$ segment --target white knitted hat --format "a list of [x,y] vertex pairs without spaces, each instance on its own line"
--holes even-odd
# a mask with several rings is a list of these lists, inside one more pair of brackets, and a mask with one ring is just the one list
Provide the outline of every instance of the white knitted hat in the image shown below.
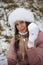
[[14,22],[18,21],[17,20],[21,21],[34,22],[34,16],[32,12],[31,11],[24,8],[17,8],[13,11],[12,12],[9,16],[8,19],[8,21],[12,28],[14,26]]

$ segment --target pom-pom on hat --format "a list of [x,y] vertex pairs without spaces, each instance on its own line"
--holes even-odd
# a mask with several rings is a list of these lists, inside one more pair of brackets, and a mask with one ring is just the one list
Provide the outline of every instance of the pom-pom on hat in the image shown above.
[[21,21],[34,22],[34,16],[32,12],[28,9],[22,8],[16,8],[15,11],[14,9],[10,15],[9,14],[8,21],[12,28],[14,26],[14,22],[18,21],[17,20]]

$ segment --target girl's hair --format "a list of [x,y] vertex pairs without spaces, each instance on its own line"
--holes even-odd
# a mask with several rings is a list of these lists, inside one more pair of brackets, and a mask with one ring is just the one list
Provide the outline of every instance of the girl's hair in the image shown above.
[[[16,53],[19,48],[19,39],[20,37],[18,32],[19,32],[16,26],[15,24],[15,39],[14,48]],[[29,27],[27,26],[31,23],[30,22],[26,22],[26,26]],[[28,28],[27,29],[28,31]]]

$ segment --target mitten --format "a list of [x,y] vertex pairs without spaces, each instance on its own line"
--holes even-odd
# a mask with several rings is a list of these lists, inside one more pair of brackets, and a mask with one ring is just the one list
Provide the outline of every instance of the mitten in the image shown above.
[[29,48],[34,47],[34,44],[39,32],[39,29],[37,24],[33,23],[31,23],[28,27],[29,35],[28,42],[28,46]]

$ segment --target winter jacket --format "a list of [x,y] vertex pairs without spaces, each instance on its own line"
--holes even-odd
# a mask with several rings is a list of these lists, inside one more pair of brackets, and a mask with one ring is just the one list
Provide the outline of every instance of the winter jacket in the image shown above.
[[10,48],[7,55],[8,65],[16,65],[18,63],[20,65],[43,65],[43,32],[39,31],[39,33],[37,37],[37,38],[34,43],[34,47],[30,48],[28,48],[28,37],[25,38],[25,48],[27,56],[28,57],[24,60],[22,60],[22,59],[18,61],[16,57],[17,57],[18,54],[18,58],[21,58],[21,53],[22,53],[21,49],[20,44],[22,44],[22,43],[21,39],[19,43],[19,48],[16,55],[14,48],[14,43],[15,39],[14,38],[12,39],[10,44]]

